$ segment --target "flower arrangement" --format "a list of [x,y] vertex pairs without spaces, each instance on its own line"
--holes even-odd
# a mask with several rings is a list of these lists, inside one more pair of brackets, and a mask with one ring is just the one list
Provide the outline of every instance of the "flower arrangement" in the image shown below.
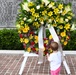
[[[26,1],[28,0],[24,0],[20,5],[21,9],[20,7],[18,15],[17,17],[16,26],[17,27],[20,38],[20,40],[23,44],[25,50],[29,52],[33,52],[38,53],[38,34],[39,28],[43,25],[45,27],[50,27],[51,25],[55,28],[56,32],[59,37],[60,41],[62,45],[67,45],[68,41],[70,37],[70,30],[72,25],[74,13],[73,15],[71,5],[70,3],[66,4],[62,2],[56,2],[52,0],[48,1],[50,0],[42,0],[34,2],[33,1],[31,2]],[[44,49],[44,54],[45,56],[47,52],[51,52],[53,51],[49,49],[48,44],[51,39],[52,41],[52,37],[51,34],[49,34],[48,30],[47,32],[48,36],[47,34],[46,38],[44,38],[44,43],[45,51]]]

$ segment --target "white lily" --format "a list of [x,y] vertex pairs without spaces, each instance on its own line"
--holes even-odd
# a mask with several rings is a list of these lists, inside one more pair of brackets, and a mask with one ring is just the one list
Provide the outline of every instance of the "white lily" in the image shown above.
[[45,4],[46,5],[50,2],[47,0],[42,0]]
[[67,22],[70,20],[66,19],[64,20]]
[[38,9],[40,9],[40,5],[39,5],[35,7]]
[[66,12],[67,12],[71,11],[71,7],[69,5],[65,7]]
[[73,22],[71,29],[71,30],[75,30],[75,24]]
[[29,3],[24,2],[22,5],[23,10],[29,11],[28,4]]

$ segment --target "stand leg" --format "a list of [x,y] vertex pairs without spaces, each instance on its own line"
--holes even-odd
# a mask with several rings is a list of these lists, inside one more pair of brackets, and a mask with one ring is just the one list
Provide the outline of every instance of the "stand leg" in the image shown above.
[[63,64],[66,70],[67,74],[71,74],[70,69],[68,65],[64,56],[66,55],[64,53],[63,55]]
[[24,55],[24,59],[21,65],[20,72],[19,70],[19,75],[22,75],[25,65],[26,61],[28,57],[28,53],[25,53]]

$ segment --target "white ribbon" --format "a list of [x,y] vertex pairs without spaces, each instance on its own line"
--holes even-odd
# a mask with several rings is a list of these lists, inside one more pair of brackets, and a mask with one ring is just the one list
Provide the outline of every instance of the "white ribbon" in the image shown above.
[[41,26],[38,34],[38,39],[39,51],[39,59],[38,64],[44,63],[43,62],[43,50],[41,49],[44,49],[43,36],[43,26]]

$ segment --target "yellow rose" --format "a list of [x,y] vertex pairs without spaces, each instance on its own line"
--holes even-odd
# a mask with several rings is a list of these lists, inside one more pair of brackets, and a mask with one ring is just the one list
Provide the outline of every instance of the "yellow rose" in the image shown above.
[[38,40],[33,41],[37,44],[38,42]]
[[33,37],[37,40],[38,40],[38,36],[36,35]]
[[26,44],[30,41],[26,38],[25,37],[24,41]]
[[33,39],[32,33],[29,37],[29,39]]
[[61,32],[60,36],[61,35],[63,37],[67,36],[66,35],[66,32]]
[[44,43],[48,44],[48,40],[45,40]]
[[36,48],[36,52],[37,51],[40,49]]
[[23,42],[23,38],[20,38],[20,41]]
[[64,45],[67,45],[68,42],[66,41],[64,41]]
[[52,35],[51,36],[50,34],[49,39],[52,39]]
[[24,28],[23,31],[23,33],[27,33],[28,32],[28,28]]
[[30,46],[29,48],[28,46],[27,51],[30,52],[31,50]]

